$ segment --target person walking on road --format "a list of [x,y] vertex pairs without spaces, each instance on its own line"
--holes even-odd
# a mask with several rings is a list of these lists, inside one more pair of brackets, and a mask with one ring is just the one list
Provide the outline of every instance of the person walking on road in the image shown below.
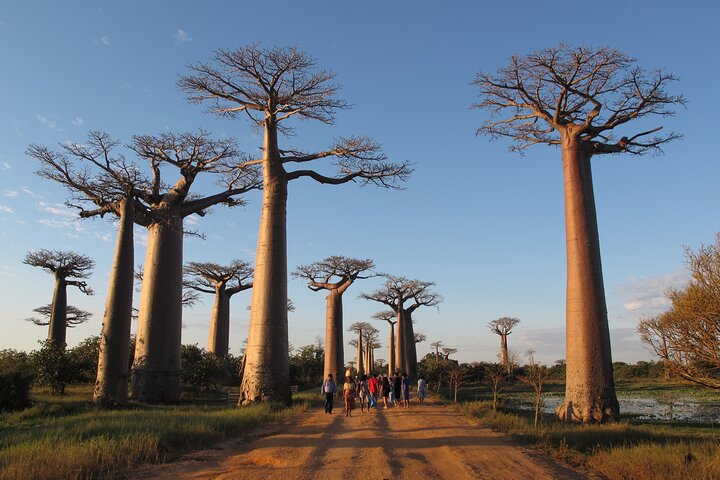
[[410,380],[406,373],[403,373],[401,379],[401,386],[402,404],[405,408],[409,408],[410,384]]
[[345,382],[343,386],[343,393],[344,405],[346,416],[351,416],[352,409],[355,407],[355,386],[350,375],[346,375]]
[[336,384],[333,377],[333,374],[330,373],[326,379],[325,379],[321,388],[321,394],[325,394],[325,414],[332,414],[333,407],[334,397],[336,390]]
[[425,381],[421,376],[418,380],[418,398],[420,403],[423,403],[424,400],[427,396],[427,385]]
[[384,408],[387,409],[388,407],[388,398],[391,393],[391,386],[387,376],[387,374],[383,374],[382,379],[380,386],[384,404]]
[[[366,401],[368,398],[368,384],[366,375],[362,375],[358,383],[357,387],[357,391],[360,402],[361,408],[361,413],[364,413],[364,409]],[[368,413],[369,411],[369,404],[368,406]]]
[[367,385],[369,397],[368,398],[368,411],[372,406],[377,410],[377,398],[379,390],[379,382],[377,377],[377,373],[373,373],[368,380]]
[[393,379],[393,400],[394,406],[398,407],[400,406],[401,398],[402,382],[400,377],[399,372],[395,372]]

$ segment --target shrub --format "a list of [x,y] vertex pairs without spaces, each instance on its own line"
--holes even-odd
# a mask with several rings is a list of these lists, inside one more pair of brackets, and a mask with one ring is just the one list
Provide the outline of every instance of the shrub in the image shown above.
[[0,372],[0,412],[16,410],[20,410],[30,406],[29,393],[33,378],[20,371],[15,371],[10,371]]

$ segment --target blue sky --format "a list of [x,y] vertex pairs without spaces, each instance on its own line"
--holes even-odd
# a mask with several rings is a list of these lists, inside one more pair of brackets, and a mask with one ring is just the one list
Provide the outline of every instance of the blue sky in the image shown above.
[[[334,254],[374,259],[380,271],[434,281],[446,301],[437,309],[418,310],[416,328],[430,339],[418,349],[422,357],[435,339],[458,349],[459,360],[494,360],[499,342],[485,324],[500,316],[515,316],[523,321],[510,338],[510,348],[520,353],[532,347],[538,359],[549,363],[564,357],[565,261],[562,181],[559,150],[537,145],[522,158],[507,151],[508,143],[474,136],[485,114],[469,108],[478,92],[469,84],[479,70],[495,71],[511,57],[563,43],[618,48],[647,68],[663,67],[681,77],[673,92],[685,94],[689,105],[661,124],[686,136],[667,147],[661,157],[602,156],[592,160],[614,360],[631,361],[650,358],[633,331],[640,316],[662,312],[664,289],[684,283],[683,247],[712,242],[720,210],[718,153],[709,142],[717,133],[720,8],[716,2],[607,2],[593,7],[583,2],[514,2],[503,6],[482,2],[319,2],[47,1],[43,2],[4,2],[0,8],[0,255],[0,348],[34,349],[47,330],[23,321],[35,307],[50,302],[53,282],[48,274],[20,263],[31,249],[72,249],[91,256],[98,262],[90,282],[97,293],[91,298],[70,290],[70,303],[96,314],[89,323],[68,331],[69,345],[99,332],[114,242],[114,224],[104,220],[80,221],[64,206],[65,190],[33,175],[37,165],[23,154],[28,145],[82,141],[89,130],[102,130],[125,142],[135,135],[205,128],[220,137],[234,136],[243,150],[256,154],[261,140],[246,121],[219,119],[188,103],[174,84],[189,64],[209,59],[216,48],[234,48],[250,43],[299,47],[318,59],[319,65],[336,73],[342,97],[354,107],[339,114],[335,126],[297,123],[297,135],[282,144],[310,151],[325,149],[336,137],[357,134],[373,136],[391,159],[413,161],[417,170],[402,192],[349,185],[330,187],[303,180],[291,183],[288,209],[289,267],[309,263]],[[187,220],[208,239],[187,238],[185,261],[254,260],[261,197],[248,194],[248,206]],[[325,294],[310,292],[299,280],[289,279],[289,294],[297,308],[290,316],[290,340],[298,348],[324,333]],[[345,321],[367,321],[381,306],[357,299],[358,293],[376,288],[380,280],[364,280],[345,293]],[[205,345],[212,298],[184,313],[183,342]],[[231,351],[237,353],[247,330],[249,292],[232,299]],[[137,263],[144,261],[143,232],[138,230]],[[385,325],[378,324],[384,341]]]

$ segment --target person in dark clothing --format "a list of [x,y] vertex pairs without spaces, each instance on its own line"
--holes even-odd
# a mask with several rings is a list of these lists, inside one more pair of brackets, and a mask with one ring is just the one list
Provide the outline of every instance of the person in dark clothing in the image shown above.
[[402,380],[399,374],[399,372],[395,372],[393,379],[393,385],[394,406],[400,406],[402,386]]
[[328,376],[323,383],[321,390],[321,394],[324,394],[326,399],[325,404],[325,414],[332,414],[333,406],[333,402],[336,389],[336,384],[333,378],[333,374],[328,374]]

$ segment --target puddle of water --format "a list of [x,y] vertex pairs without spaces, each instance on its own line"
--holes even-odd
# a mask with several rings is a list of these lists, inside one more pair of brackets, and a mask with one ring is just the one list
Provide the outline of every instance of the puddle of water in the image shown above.
[[[640,419],[653,420],[667,420],[708,423],[720,423],[720,405],[713,403],[696,402],[691,398],[681,398],[673,400],[661,401],[652,397],[625,396],[617,395],[621,413],[635,415]],[[560,405],[564,399],[563,395],[548,394],[543,396],[543,404],[541,408],[543,413],[553,413],[556,407]],[[516,396],[516,400],[520,401],[522,409],[533,409],[528,396]]]

